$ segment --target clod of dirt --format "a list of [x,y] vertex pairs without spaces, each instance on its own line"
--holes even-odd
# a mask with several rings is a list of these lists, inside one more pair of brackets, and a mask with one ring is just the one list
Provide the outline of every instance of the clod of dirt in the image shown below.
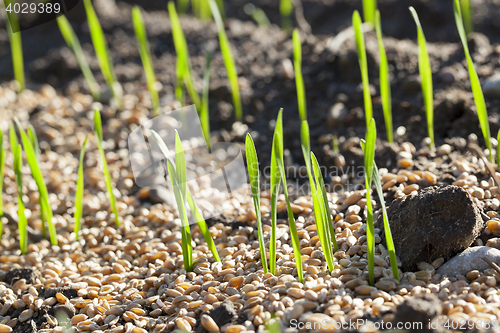
[[[417,332],[421,333],[428,332],[433,332],[433,328],[429,325],[435,317],[441,314],[442,307],[437,299],[434,295],[427,295],[423,297],[411,297],[406,300],[396,308],[396,312],[394,316],[394,324],[401,323],[403,328],[405,323],[410,323],[412,324],[407,326],[412,328],[406,332]],[[421,325],[415,323],[421,323]]]
[[[481,215],[481,210],[477,205],[475,200],[461,187],[451,186],[429,187],[419,191],[417,195],[400,198],[392,202],[388,209],[388,217],[396,252],[401,261],[403,270],[411,271],[416,269],[416,264],[421,261],[430,262],[440,257],[447,259],[459,252],[469,247],[482,230],[484,225]],[[385,234],[382,230],[381,237],[385,243]],[[383,230],[383,224],[380,217],[379,224]]]
[[12,269],[6,274],[5,281],[7,284],[12,285],[21,279],[25,279],[27,284],[33,284],[37,277],[36,273],[31,269],[29,268],[25,268],[21,269]]
[[478,246],[476,247],[472,247],[465,250],[447,262],[437,270],[437,273],[446,276],[454,277],[458,274],[465,276],[469,271],[474,270],[482,271],[491,268],[482,258],[488,258],[492,261],[500,265],[500,250],[486,246]]
[[[227,324],[235,322],[238,320],[238,316],[234,307],[233,303],[225,301],[218,307],[207,312],[200,313],[200,316],[206,314],[211,317],[215,322],[219,328]],[[199,320],[197,320],[197,325],[195,329],[195,333],[207,333],[208,331],[201,325]]]

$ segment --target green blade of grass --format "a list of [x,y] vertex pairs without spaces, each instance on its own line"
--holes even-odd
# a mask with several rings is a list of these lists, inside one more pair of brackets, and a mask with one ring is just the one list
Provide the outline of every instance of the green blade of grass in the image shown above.
[[292,210],[288,193],[284,164],[283,157],[283,137],[281,131],[275,131],[273,141],[274,150],[275,154],[274,157],[276,160],[283,188],[287,210],[287,212],[289,223],[289,228],[291,236],[292,244],[296,265],[298,278],[300,282],[303,282],[303,272],[301,256],[301,252],[297,229],[293,212]]
[[352,20],[355,34],[355,38],[358,57],[362,80],[363,88],[363,92],[365,112],[366,125],[368,129],[370,119],[373,117],[373,109],[371,96],[370,92],[367,59],[364,38],[361,19],[358,11],[354,11]]
[[283,30],[290,30],[292,27],[292,15],[294,7],[293,2],[292,0],[280,0],[280,11],[282,27]]
[[465,31],[467,35],[473,32],[474,30],[472,16],[472,12],[471,7],[470,0],[460,0],[460,4],[461,8]]
[[363,11],[364,21],[373,24],[375,24],[375,19],[377,7],[377,3],[376,0],[363,0]]
[[262,225],[260,203],[260,185],[259,164],[255,147],[252,137],[248,133],[246,137],[245,147],[248,170],[248,174],[250,182],[251,189],[255,212],[258,231],[259,246],[261,258],[262,265],[264,272],[264,274],[268,272],[267,258],[265,248],[264,238],[263,234]]
[[22,178],[22,173],[21,169],[22,165],[22,150],[19,144],[13,149],[14,155],[14,166],[15,180],[17,185],[18,193],[18,225],[20,241],[20,247],[22,255],[27,253],[28,238],[27,240],[27,220],[25,214],[25,207],[23,201]]
[[380,81],[380,89],[382,105],[387,135],[387,139],[389,143],[394,143],[393,136],[392,107],[391,86],[389,72],[388,62],[382,36],[380,13],[377,9],[375,15],[375,26],[379,49],[380,61],[379,75]]
[[[201,103],[200,98],[194,87],[192,78],[191,63],[187,44],[177,13],[174,2],[170,1],[168,4],[168,10],[172,28],[172,32],[175,48],[177,55],[177,69],[178,85],[177,90],[183,89],[178,86],[183,80],[192,102],[196,105],[197,110],[201,110]],[[177,91],[176,96],[177,98],[181,97],[180,91]]]
[[[34,129],[32,125],[30,124],[27,132],[32,148],[35,153],[35,156],[37,160],[38,163],[39,161],[39,157],[40,153],[38,141],[35,130]],[[43,198],[40,195],[39,199],[40,211],[40,216],[42,223],[42,237],[46,238],[46,221],[47,223],[43,209],[44,205],[42,203]]]
[[499,166],[500,168],[500,131],[499,129],[497,136],[497,143],[498,141],[497,150],[497,166]]
[[[274,276],[276,273],[276,239],[277,217],[277,201],[280,187],[281,183],[280,172],[278,162],[274,157],[276,154],[276,149],[273,142],[271,156],[270,179],[270,194],[271,216],[271,222],[270,247],[269,251],[270,255],[270,271]],[[282,109],[280,109],[276,122],[275,129],[275,133],[277,132],[282,133]],[[275,136],[273,136],[274,141]]]
[[202,99],[200,115],[201,126],[208,149],[211,150],[211,146],[210,139],[211,141],[210,132],[209,109],[209,94],[210,74],[210,70],[212,55],[213,54],[209,51],[206,56],[204,76],[203,79],[203,84]]
[[[205,220],[194,200],[188,188],[187,190],[187,200],[194,217],[207,244],[214,257],[215,261],[220,261],[216,246],[206,224]],[[165,143],[158,133],[151,129],[151,133],[153,137],[165,158],[170,160],[173,166],[176,163],[173,161],[169,150]]]
[[375,120],[371,119],[366,135],[364,156],[365,172],[366,200],[367,214],[366,223],[367,227],[366,231],[367,243],[368,265],[369,275],[369,281],[370,285],[374,286],[374,263],[375,243],[375,239],[373,215],[373,209],[371,199],[371,188],[373,177],[376,134]]
[[[32,146],[32,143],[17,118],[14,118],[21,136],[22,145],[26,153],[27,160],[33,177],[37,185],[39,193],[40,210],[42,222],[46,220],[48,224],[50,239],[52,245],[58,245],[56,229],[52,221],[52,212],[49,201],[49,197],[46,185],[44,181],[43,177],[36,154]],[[16,132],[11,127],[11,133],[14,132],[14,137]],[[17,143],[17,136],[15,140]]]
[[209,0],[210,6],[212,11],[212,15],[216,23],[218,31],[220,46],[228,76],[231,88],[232,95],[233,99],[233,104],[236,118],[239,120],[242,118],[242,105],[240,93],[236,65],[233,56],[228,38],[226,34],[223,21],[219,9],[215,0]]
[[[180,138],[176,129],[175,134],[175,162],[176,172],[178,180],[178,185],[180,189],[182,197],[185,201],[187,198],[186,194],[187,190],[187,174],[185,158],[184,152]],[[185,205],[186,200],[183,204]]]
[[410,7],[409,9],[416,23],[418,33],[419,59],[419,71],[421,78],[422,91],[426,113],[427,120],[428,134],[431,141],[430,146],[433,151],[435,147],[433,119],[434,119],[433,92],[432,73],[427,47],[427,44],[424,33],[417,14],[414,8]]
[[298,29],[294,29],[293,34],[293,39],[294,61],[294,66],[296,85],[297,95],[299,114],[302,121],[307,120],[306,95],[303,78],[301,69],[302,65],[302,53],[300,37]]
[[335,154],[339,154],[340,151],[339,148],[338,138],[337,135],[334,135],[332,139],[332,149]]
[[84,190],[84,176],[83,169],[84,159],[86,147],[88,141],[88,137],[86,137],[80,152],[80,155],[78,171],[78,178],[76,187],[75,200],[75,215],[74,213],[75,222],[74,231],[75,235],[75,239],[78,239],[81,226],[81,220],[83,211],[82,206]]
[[179,212],[179,216],[181,220],[181,243],[184,266],[187,273],[193,270],[193,263],[192,250],[190,230],[188,219],[186,211],[185,200],[182,196],[181,185],[178,178],[174,164],[167,158],[168,173],[173,186],[174,194]]
[[133,22],[135,33],[137,39],[139,52],[144,69],[148,87],[151,95],[154,115],[157,116],[160,104],[158,92],[155,87],[156,81],[155,74],[153,68],[151,57],[150,49],[145,26],[144,23],[140,8],[138,6],[134,6],[132,13]]
[[253,4],[249,3],[244,6],[244,10],[247,15],[251,16],[252,19],[262,28],[268,28],[272,25],[268,18],[264,11],[260,8],[255,7]]
[[62,35],[69,48],[72,50],[76,57],[77,61],[86,81],[92,96],[93,96],[94,100],[99,100],[100,98],[99,86],[97,83],[85,57],[80,43],[71,25],[67,19],[64,15],[59,15],[57,18],[57,22]]
[[[18,92],[24,91],[25,87],[24,65],[23,56],[23,51],[22,46],[21,33],[19,27],[19,22],[17,14],[13,10],[8,13],[8,17],[6,21],[7,29],[10,42],[11,46],[11,52],[15,79],[19,84],[18,88]],[[12,0],[5,0],[3,4],[7,7],[12,4]]]
[[179,9],[179,13],[184,14],[188,12],[189,6],[189,0],[177,0],[177,4]]
[[[310,141],[309,126],[307,121],[303,121],[301,127],[301,146],[308,174],[315,218],[318,236],[324,252],[329,271],[333,273],[334,265],[333,255],[328,235],[329,231],[325,221],[327,221],[326,210],[324,206],[325,201],[321,198],[322,192],[319,193],[318,188],[319,178],[317,183],[315,179],[312,170],[311,161],[313,154],[310,148]],[[335,239],[335,234],[333,231],[333,239]],[[335,245],[336,247],[336,240]]]
[[462,19],[460,5],[458,0],[454,0],[454,14],[457,27],[464,50],[465,56],[467,61],[470,81],[476,107],[481,128],[484,138],[486,146],[489,151],[490,162],[493,163],[493,154],[492,149],[490,129],[485,101],[482,89],[477,72],[476,72],[472,58],[469,51],[466,35]]
[[12,122],[9,127],[9,138],[10,146],[13,153],[14,151],[18,144],[18,140],[14,125]]
[[111,207],[114,214],[115,223],[118,228],[120,225],[118,211],[116,205],[116,201],[113,192],[111,177],[109,171],[105,153],[102,147],[103,137],[101,117],[100,113],[96,108],[94,114],[94,119],[95,135],[97,143],[98,150],[101,157],[102,164],[105,181],[106,188],[108,193]]
[[91,0],[83,0],[87,17],[92,41],[102,73],[114,97],[118,109],[121,109],[122,89],[116,78],[113,65],[105,36],[94,9]]
[[3,133],[0,129],[0,239],[1,239],[3,232],[3,225],[1,219],[4,213],[3,210],[3,188],[4,174],[4,170],[6,154],[6,149],[4,146],[4,142]]

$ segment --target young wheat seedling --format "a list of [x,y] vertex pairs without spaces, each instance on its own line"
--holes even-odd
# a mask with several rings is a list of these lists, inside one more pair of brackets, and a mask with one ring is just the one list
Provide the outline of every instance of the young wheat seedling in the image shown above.
[[177,4],[179,9],[179,13],[184,14],[188,12],[189,6],[189,0],[177,0]]
[[375,19],[377,7],[377,3],[376,0],[363,0],[363,7],[364,21],[375,25]]
[[357,50],[359,64],[361,73],[363,88],[366,125],[368,129],[370,119],[373,117],[373,109],[371,96],[370,92],[367,59],[364,38],[362,28],[362,24],[360,16],[358,11],[354,11],[352,20],[355,33],[355,38]]
[[83,169],[84,159],[86,147],[88,141],[88,137],[86,137],[80,152],[80,155],[78,171],[78,178],[76,187],[75,200],[75,215],[74,213],[75,222],[74,231],[75,235],[75,239],[78,239],[81,227],[81,220],[83,211],[82,206],[84,190],[84,174]]
[[6,10],[9,14],[6,20],[8,34],[11,46],[11,52],[15,79],[18,83],[18,92],[24,91],[25,87],[24,64],[23,57],[23,51],[22,46],[21,33],[19,27],[19,23],[17,15],[14,10],[7,10],[12,7],[12,0],[6,0],[4,4],[6,5]]
[[302,63],[302,53],[300,37],[298,29],[294,29],[293,36],[294,63],[294,67],[296,84],[297,95],[299,114],[302,121],[307,120],[306,95],[303,78],[301,69]]
[[477,72],[476,72],[473,61],[468,48],[467,39],[463,23],[462,18],[459,0],[454,0],[454,14],[457,27],[464,51],[467,62],[470,81],[476,107],[481,128],[487,148],[489,151],[490,162],[493,163],[493,153],[492,149],[490,129],[485,101],[482,89]]
[[268,28],[272,25],[271,24],[267,16],[264,11],[260,8],[256,8],[253,4],[249,3],[244,6],[244,10],[247,15],[251,16],[252,19],[262,28]]
[[374,284],[374,263],[375,241],[374,227],[373,214],[373,210],[371,198],[371,188],[374,171],[374,160],[376,137],[376,132],[375,121],[372,119],[370,123],[366,134],[364,155],[365,167],[366,204],[367,212],[367,217],[366,222],[367,228],[366,232],[367,242],[368,266],[369,274],[369,282],[372,287]]
[[262,225],[260,205],[260,198],[259,165],[256,151],[254,143],[250,134],[247,134],[246,139],[245,148],[247,161],[248,171],[254,206],[258,231],[259,246],[261,258],[262,265],[265,275],[268,271],[267,259],[266,255],[264,238],[262,229]]
[[[335,250],[337,250],[337,245],[333,228],[331,230],[328,223],[331,223],[331,217],[325,188],[321,186],[320,178],[322,177],[316,158],[310,148],[310,139],[308,122],[303,120],[301,130],[302,150],[308,174],[312,194],[313,206],[318,235],[322,248],[324,252],[329,271],[333,273],[334,265],[333,253],[331,243],[331,239],[333,240]],[[313,169],[311,163],[311,159],[314,164],[314,176],[313,173]],[[322,197],[324,193],[326,197]]]
[[392,110],[391,85],[390,80],[388,62],[385,49],[383,42],[382,36],[381,23],[380,12],[376,9],[375,16],[375,26],[379,49],[380,59],[379,77],[380,79],[380,89],[382,105],[387,135],[387,139],[389,143],[393,143],[393,133]]
[[500,167],[500,129],[497,134],[497,166]]
[[76,57],[78,63],[86,81],[92,96],[93,96],[94,100],[99,100],[100,98],[99,86],[97,83],[85,57],[80,43],[71,25],[64,15],[57,16],[57,22],[62,35],[69,48],[72,50]]
[[92,41],[102,73],[113,95],[118,109],[121,109],[121,101],[123,92],[121,86],[116,78],[113,65],[105,36],[100,23],[90,0],[83,0],[87,17]]
[[234,110],[235,110],[235,115],[238,120],[241,120],[242,116],[242,106],[240,93],[239,88],[238,80],[237,71],[234,59],[232,53],[229,41],[225,31],[223,21],[219,9],[215,0],[209,0],[213,16],[217,26],[219,38],[220,46],[228,76],[230,83],[232,93]]
[[472,15],[472,11],[471,7],[470,0],[460,0],[461,10],[463,15],[463,19],[465,31],[467,35],[473,32],[474,29],[473,24]]
[[201,125],[204,137],[207,144],[208,149],[211,150],[211,146],[210,139],[211,141],[210,132],[209,109],[209,95],[210,73],[210,68],[212,56],[212,52],[208,51],[206,56],[205,69],[204,73],[203,82],[202,101],[201,106],[200,117]]
[[150,92],[152,100],[153,112],[155,116],[159,115],[159,108],[160,104],[158,92],[155,86],[156,82],[155,74],[153,68],[151,57],[150,49],[146,31],[143,19],[141,12],[138,6],[134,6],[132,11],[132,15],[136,38],[137,38],[139,52],[143,65],[146,77],[148,88]]
[[199,112],[201,105],[200,98],[194,87],[192,78],[191,63],[187,44],[176,10],[175,5],[172,1],[168,3],[168,10],[172,28],[172,32],[175,48],[177,55],[177,81],[176,96],[178,100],[182,102],[182,88],[181,84],[183,80],[191,99]]
[[432,72],[427,49],[427,43],[417,14],[414,8],[410,7],[409,9],[416,23],[418,33],[419,59],[419,69],[421,80],[422,91],[426,113],[428,132],[431,150],[435,150],[434,131],[433,121],[434,117],[433,94]]
[[273,148],[274,154],[272,158],[276,160],[277,171],[279,171],[279,176],[282,185],[285,198],[289,223],[289,228],[291,236],[293,250],[296,263],[297,274],[300,282],[303,282],[303,275],[300,245],[294,215],[292,210],[288,193],[283,157],[283,138],[282,115],[282,110],[280,110],[276,124],[273,140]]
[[14,157],[14,166],[15,180],[17,185],[18,193],[18,224],[20,244],[21,253],[26,255],[27,251],[28,240],[27,227],[27,220],[25,214],[25,207],[23,202],[22,177],[22,170],[21,172],[22,164],[22,150],[19,144],[13,149]]
[[6,154],[6,149],[4,146],[3,132],[0,129],[0,240],[3,232],[3,226],[1,218],[2,218],[3,214],[3,198],[2,196],[3,190],[4,170]]
[[[37,155],[38,154],[33,146],[34,142],[25,132],[17,118],[15,118],[15,121],[19,130],[23,147],[26,154],[28,164],[30,168],[33,177],[38,188],[39,194],[40,211],[42,222],[46,221],[48,225],[51,244],[56,246],[58,243],[57,238],[56,229],[52,221],[52,211],[50,205],[48,192],[40,167]],[[11,126],[11,147],[17,147],[17,139],[14,128]]]
[[[187,200],[193,216],[197,223],[210,251],[211,251],[215,261],[219,262],[220,260],[215,244],[201,212],[195,202],[190,192],[189,188],[186,189]],[[173,160],[169,150],[165,143],[158,133],[151,129],[151,133],[160,150],[167,160],[169,160],[171,165],[174,166],[176,162]],[[179,208],[180,213],[184,208]],[[171,178],[172,186],[174,183]],[[190,251],[189,250],[186,246],[186,251]],[[169,175],[172,177],[173,173]],[[189,262],[187,265],[189,266]]]
[[[27,131],[28,137],[30,141],[31,145],[36,157],[37,163],[39,163],[39,157],[40,153],[38,141],[34,127],[30,124]],[[40,212],[40,217],[42,224],[42,237],[45,238],[46,236],[46,220],[44,210],[44,206],[41,201],[44,199],[40,196],[39,198]]]
[[111,207],[114,214],[115,223],[118,228],[120,225],[118,211],[116,205],[116,201],[113,192],[111,177],[109,171],[105,153],[102,147],[103,137],[102,125],[100,112],[96,108],[94,114],[94,119],[95,135],[97,143],[98,150],[101,157],[102,164],[105,181],[106,188],[108,193]]

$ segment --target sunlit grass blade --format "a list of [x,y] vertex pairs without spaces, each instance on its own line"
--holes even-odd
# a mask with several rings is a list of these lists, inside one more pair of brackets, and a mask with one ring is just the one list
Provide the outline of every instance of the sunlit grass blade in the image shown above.
[[352,20],[355,34],[355,38],[358,57],[362,80],[363,88],[363,92],[365,112],[366,125],[368,129],[370,119],[373,117],[373,109],[371,96],[370,92],[367,59],[364,38],[361,19],[358,11],[354,11]]
[[100,98],[99,86],[97,83],[85,57],[80,43],[77,36],[74,31],[71,25],[64,14],[57,17],[57,22],[62,35],[69,48],[72,50],[76,57],[78,63],[86,81],[92,96],[93,96],[94,100],[99,100]]
[[177,5],[179,9],[179,13],[184,14],[188,12],[189,6],[189,0],[177,0]]
[[17,147],[18,143],[18,140],[14,125],[12,122],[9,127],[9,140],[10,146],[12,151],[14,151],[15,147]]
[[[273,145],[275,149],[275,154],[273,158],[277,159],[277,164],[280,175],[282,185],[285,198],[289,223],[289,227],[292,243],[293,250],[295,259],[298,278],[300,282],[303,282],[303,271],[300,246],[297,229],[293,212],[292,210],[288,193],[283,157],[283,140],[282,131],[275,131],[273,141]],[[281,113],[280,111],[279,117],[281,117]]]
[[6,153],[6,149],[4,145],[4,142],[3,133],[0,129],[0,239],[1,239],[3,232],[3,225],[1,219],[3,215],[3,190],[4,172]]
[[175,134],[175,161],[176,171],[178,179],[178,184],[180,188],[182,197],[187,201],[186,191],[187,193],[187,172],[184,152],[180,138],[176,129]]
[[[328,235],[329,231],[325,221],[327,221],[326,212],[324,205],[325,201],[321,198],[322,192],[319,192],[318,189],[317,182],[313,174],[311,162],[314,155],[311,151],[310,144],[309,126],[307,121],[303,121],[301,127],[301,146],[304,159],[308,174],[315,218],[318,236],[324,252],[329,271],[332,272],[334,268],[334,264],[333,255]],[[335,233],[333,233],[333,238],[335,238]],[[320,176],[320,172],[316,175]]]
[[[220,261],[220,258],[218,254],[217,249],[214,242],[212,237],[209,231],[205,220],[201,212],[195,202],[188,188],[187,191],[187,200],[194,218],[195,219],[206,242],[211,252],[214,257],[215,261]],[[150,130],[153,137],[165,158],[170,160],[173,166],[176,162],[173,160],[169,150],[162,138],[154,130]]]
[[[27,133],[30,140],[31,145],[36,157],[37,161],[38,163],[39,161],[39,157],[40,153],[38,141],[34,128],[30,123]],[[46,238],[46,220],[43,208],[44,206],[41,201],[44,199],[40,196],[39,198],[40,210],[40,216],[42,223],[42,237]]]
[[371,198],[371,189],[373,177],[376,136],[376,128],[375,121],[372,119],[370,123],[366,134],[364,155],[365,173],[366,199],[367,217],[366,221],[367,229],[366,227],[367,247],[368,261],[369,281],[370,285],[374,286],[374,264],[375,240],[373,214],[373,210]]
[[[40,210],[42,222],[46,221],[48,224],[50,239],[52,245],[58,245],[56,230],[52,220],[52,210],[49,201],[49,197],[47,189],[39,164],[38,160],[30,139],[22,127],[18,119],[14,118],[20,134],[23,147],[26,154],[28,164],[31,170],[32,175],[38,188],[39,194]],[[15,141],[17,141],[16,137]],[[15,130],[14,135],[15,137]]]
[[88,141],[88,137],[86,137],[80,152],[80,155],[78,171],[78,178],[76,187],[75,200],[75,211],[74,215],[75,221],[74,231],[75,235],[75,239],[78,239],[81,227],[82,210],[82,206],[84,190],[84,174],[83,169],[84,159],[86,147]]
[[293,39],[294,61],[294,66],[296,85],[297,95],[299,114],[302,121],[307,120],[306,95],[303,78],[301,69],[302,65],[302,51],[301,46],[300,35],[298,29],[294,29],[293,34]]
[[118,109],[121,108],[122,101],[121,101],[123,92],[121,86],[116,78],[112,61],[104,33],[100,24],[96,13],[90,0],[83,0],[88,21],[92,41],[102,73],[113,95]]
[[185,201],[182,195],[181,191],[178,176],[174,165],[168,158],[167,161],[168,172],[172,185],[181,221],[181,243],[184,266],[187,273],[193,270],[193,263],[192,252],[191,237],[189,223],[186,211]]
[[132,15],[135,33],[137,39],[139,52],[143,65],[146,77],[148,88],[150,92],[152,100],[153,112],[156,117],[158,114],[158,109],[160,105],[159,97],[158,92],[155,86],[156,82],[155,74],[153,68],[149,44],[147,36],[146,30],[140,8],[135,5],[132,11]]
[[340,150],[339,149],[339,144],[337,135],[334,135],[332,139],[332,149],[335,154],[339,154]]
[[497,143],[498,141],[497,150],[497,166],[500,167],[500,131],[499,129],[497,136]]
[[370,23],[375,24],[375,19],[377,7],[377,3],[376,0],[363,0],[363,11],[364,21]]
[[292,27],[292,16],[294,7],[293,2],[292,0],[280,0],[280,9],[282,28],[284,30],[290,30]]
[[[270,194],[271,216],[271,222],[270,247],[269,251],[270,255],[269,261],[270,265],[270,271],[274,276],[276,273],[276,239],[277,217],[277,201],[279,193],[281,182],[280,172],[277,159],[275,158],[276,152],[276,148],[273,142],[271,155],[270,178]],[[282,133],[282,109],[281,109],[278,116],[275,127],[275,133],[277,132]],[[274,141],[274,135],[273,138]]]
[[387,139],[389,143],[393,143],[393,133],[392,110],[391,85],[390,80],[388,62],[382,36],[381,23],[380,12],[376,9],[375,16],[375,26],[379,49],[380,61],[379,75],[380,81],[380,89],[382,105],[383,109],[387,135]]
[[[6,13],[8,13],[6,21],[7,29],[11,47],[11,52],[13,65],[14,75],[15,80],[18,82],[18,92],[24,91],[25,87],[24,65],[23,56],[23,51],[22,46],[21,33],[19,27],[19,22],[17,14],[14,10],[12,10]],[[8,8],[12,6],[12,0],[6,0],[2,3]]]
[[28,239],[27,238],[27,220],[25,214],[25,207],[23,202],[22,175],[21,166],[22,168],[22,150],[19,144],[13,149],[14,157],[14,166],[15,180],[17,185],[18,193],[18,224],[20,243],[21,254],[26,254],[27,252]]
[[461,8],[463,21],[466,34],[471,34],[474,30],[471,5],[469,0],[460,0],[460,4]]
[[264,11],[260,8],[255,7],[255,5],[249,3],[244,6],[244,10],[247,15],[251,16],[252,19],[262,28],[267,28],[271,26],[271,23],[268,18]]
[[[175,48],[177,55],[177,69],[178,85],[177,90],[181,89],[179,86],[180,82],[183,81],[191,99],[199,112],[201,105],[200,98],[194,87],[192,78],[191,63],[187,44],[177,13],[174,2],[170,1],[168,4],[168,10],[172,28],[172,32]],[[179,91],[177,91],[176,96],[178,98],[182,97]]]
[[228,76],[230,83],[233,100],[233,104],[236,118],[239,120],[242,118],[242,105],[240,93],[238,80],[237,71],[230,44],[227,36],[225,30],[221,14],[220,15],[219,8],[214,0],[209,0],[212,14],[217,25],[218,33],[219,37],[220,47],[223,57]]
[[431,141],[430,146],[433,151],[435,147],[433,119],[434,119],[433,92],[432,73],[427,47],[427,43],[417,14],[414,8],[410,7],[409,9],[416,23],[418,33],[419,59],[419,69],[421,80],[422,91],[426,113],[427,120],[428,134]]
[[95,135],[97,143],[98,150],[101,157],[102,164],[105,181],[106,188],[108,193],[111,207],[114,214],[115,223],[118,228],[120,225],[118,211],[116,205],[116,201],[113,192],[111,177],[109,171],[105,153],[102,147],[103,137],[102,125],[100,112],[96,109],[94,113],[94,119]]
[[262,265],[264,272],[264,274],[268,272],[268,268],[267,261],[264,238],[263,234],[260,204],[260,197],[259,164],[255,147],[252,137],[248,133],[246,137],[245,147],[248,170],[248,174],[250,182],[251,189],[255,212],[258,231],[259,246],[261,258]]
[[194,15],[202,20],[209,20],[212,18],[211,11],[208,1],[209,0],[192,0],[192,4],[193,10]]
[[209,95],[210,73],[210,68],[212,56],[212,53],[209,51],[206,56],[205,68],[203,80],[202,100],[200,113],[200,117],[201,125],[205,140],[207,144],[209,150],[211,150],[211,142],[210,144],[211,137],[210,132],[209,109]]
[[493,163],[493,153],[492,149],[490,129],[485,101],[482,89],[477,72],[476,72],[473,61],[468,48],[467,39],[463,23],[462,18],[459,0],[454,0],[454,14],[457,27],[464,50],[465,56],[467,61],[470,81],[476,107],[481,128],[484,138],[486,146],[489,151],[490,162]]

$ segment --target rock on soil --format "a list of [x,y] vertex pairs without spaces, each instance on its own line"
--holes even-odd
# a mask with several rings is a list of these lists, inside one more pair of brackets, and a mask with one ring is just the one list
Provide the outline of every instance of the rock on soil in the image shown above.
[[465,250],[447,262],[437,270],[438,274],[454,277],[458,274],[465,276],[469,271],[475,270],[482,271],[491,268],[482,258],[488,258],[492,261],[500,265],[500,250],[486,246],[478,246],[476,247],[472,247]]
[[[396,308],[396,312],[394,316],[394,323],[412,323],[413,328],[406,332],[431,332],[433,331],[429,324],[435,317],[441,314],[441,305],[434,295],[430,294],[423,297],[412,297],[406,300]],[[422,323],[421,329],[418,329],[414,323]]]
[[[483,228],[484,224],[481,215],[481,210],[471,196],[462,187],[451,186],[429,187],[419,191],[417,195],[402,197],[392,202],[388,209],[388,216],[396,252],[401,261],[403,270],[408,271],[415,270],[417,263],[422,261],[431,262],[439,257],[448,258],[470,246]],[[385,241],[385,234],[382,230],[381,235],[382,241]],[[383,223],[379,223],[383,230]]]

